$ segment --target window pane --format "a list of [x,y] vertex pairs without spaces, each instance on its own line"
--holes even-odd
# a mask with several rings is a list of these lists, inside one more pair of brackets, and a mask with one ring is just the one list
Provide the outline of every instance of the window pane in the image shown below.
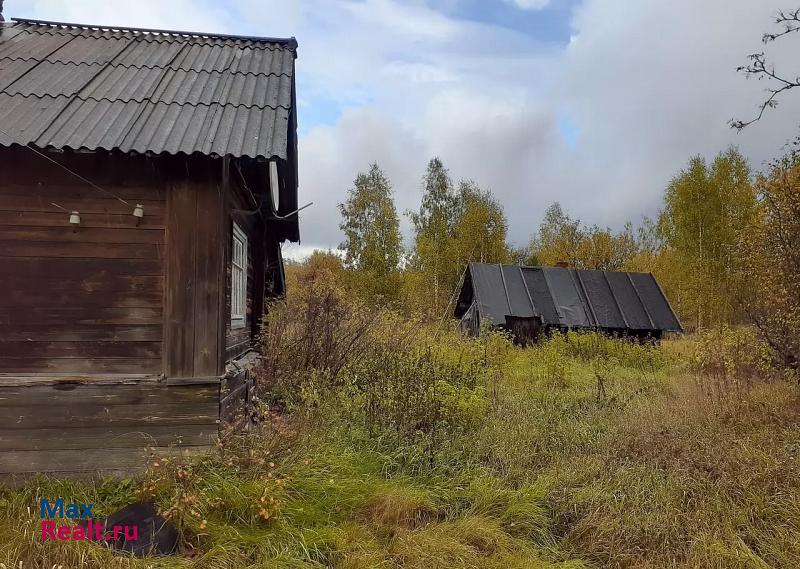
[[237,224],[233,222],[231,258],[231,317],[239,326],[244,325],[244,318],[246,310],[247,290],[247,236]]

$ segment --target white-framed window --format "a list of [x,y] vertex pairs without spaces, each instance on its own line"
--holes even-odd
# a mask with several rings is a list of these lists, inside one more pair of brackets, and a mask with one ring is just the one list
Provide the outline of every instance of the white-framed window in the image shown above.
[[232,235],[231,272],[231,328],[239,328],[245,326],[247,291],[247,280],[248,242],[247,235],[234,221]]

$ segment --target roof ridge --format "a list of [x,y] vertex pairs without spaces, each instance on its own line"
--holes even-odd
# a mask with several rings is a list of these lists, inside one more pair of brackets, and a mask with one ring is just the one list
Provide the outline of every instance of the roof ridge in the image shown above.
[[[175,43],[184,38],[202,39],[205,43],[194,41],[195,45],[207,45],[211,46],[220,45],[218,42],[228,41],[240,46],[252,49],[275,51],[288,49],[294,51],[292,47],[276,41],[263,41],[242,36],[210,36],[206,35],[192,36],[175,35],[171,36],[167,32],[153,33],[140,33],[130,30],[117,28],[113,29],[90,29],[91,31],[100,33],[91,35],[78,33],[79,28],[70,29],[51,27],[40,28],[26,27],[20,27],[19,31],[24,33],[54,36],[71,36],[82,37],[86,39],[104,40],[119,39],[135,39],[151,43]],[[105,35],[110,32],[132,32],[134,36]],[[7,22],[3,24],[10,28],[16,25]]]
[[130,32],[136,34],[152,34],[178,36],[188,38],[201,38],[220,39],[245,40],[260,43],[269,43],[283,45],[294,50],[298,48],[297,39],[293,36],[286,38],[259,36],[250,36],[231,34],[148,28],[139,28],[123,26],[117,26],[50,21],[22,18],[10,18],[15,23],[42,26],[52,28],[64,28],[118,32]]

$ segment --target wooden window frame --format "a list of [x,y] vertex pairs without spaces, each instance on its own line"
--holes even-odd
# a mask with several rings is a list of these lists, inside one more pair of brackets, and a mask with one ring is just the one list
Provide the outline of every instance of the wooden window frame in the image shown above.
[[231,328],[244,328],[246,324],[247,296],[248,254],[248,238],[246,232],[234,221],[232,227],[231,254],[231,305],[230,310]]

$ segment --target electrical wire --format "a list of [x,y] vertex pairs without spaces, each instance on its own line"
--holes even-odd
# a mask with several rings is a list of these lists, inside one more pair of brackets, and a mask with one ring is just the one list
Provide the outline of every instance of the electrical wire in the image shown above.
[[[85,182],[94,188],[116,199],[126,205],[130,205],[130,203],[109,191],[101,187],[84,177],[29,145],[21,145],[63,169],[79,179]],[[283,220],[312,205],[313,201],[293,211],[282,216],[276,215],[267,217],[267,219],[278,220]],[[256,205],[260,204],[248,186],[242,173],[238,163],[236,163],[236,169],[240,177],[245,188]],[[251,211],[243,210],[232,210],[238,213],[247,214],[261,213],[260,205],[257,209]],[[12,136],[1,128],[0,133],[1,133],[13,140]],[[62,210],[69,211],[64,208],[52,202],[50,204]]]
[[[90,185],[92,187],[106,194],[111,196],[126,205],[130,205],[128,202],[109,191],[101,187],[77,173],[50,157],[29,145],[21,145],[63,169],[79,179]],[[13,137],[8,133],[0,128],[0,132],[13,141]]]
[[257,210],[260,211],[261,206],[259,201],[258,201],[253,193],[249,187],[245,179],[241,170],[239,162],[238,161],[234,163],[237,171],[244,187],[246,189],[254,203],[257,207]]

